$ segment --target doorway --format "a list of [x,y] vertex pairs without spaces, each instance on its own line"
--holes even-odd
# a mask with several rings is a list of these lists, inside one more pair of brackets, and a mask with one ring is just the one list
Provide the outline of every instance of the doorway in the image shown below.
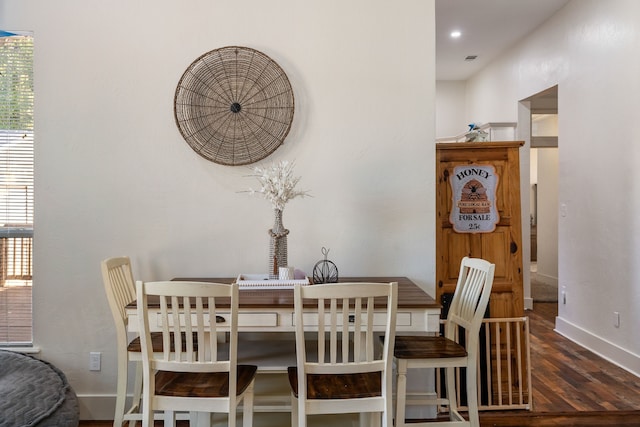
[[530,140],[530,235],[531,239],[530,276],[530,294],[533,302],[558,302],[558,173],[559,169],[558,156],[558,104],[557,99],[558,87],[554,86],[529,98],[531,131]]

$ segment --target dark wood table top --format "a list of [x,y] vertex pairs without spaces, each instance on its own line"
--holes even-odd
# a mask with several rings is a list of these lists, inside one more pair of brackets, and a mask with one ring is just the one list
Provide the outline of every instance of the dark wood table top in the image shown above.
[[[340,279],[340,283],[357,282],[398,282],[398,308],[413,309],[438,309],[442,307],[429,295],[407,277],[344,277]],[[242,308],[293,308],[293,289],[241,289],[239,305]],[[230,283],[234,282],[237,278],[191,278],[179,277],[171,280],[178,281],[194,281],[203,282]]]

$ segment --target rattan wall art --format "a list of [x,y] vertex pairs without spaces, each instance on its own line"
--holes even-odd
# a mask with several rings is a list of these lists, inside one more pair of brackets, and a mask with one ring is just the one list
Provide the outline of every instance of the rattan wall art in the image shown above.
[[294,113],[294,96],[289,80],[280,66],[265,54],[247,47],[231,46],[213,50],[200,56],[184,72],[177,86],[174,99],[174,115],[178,129],[190,147],[201,156],[216,163],[226,165],[242,165],[254,163],[270,155],[282,144],[290,129]]

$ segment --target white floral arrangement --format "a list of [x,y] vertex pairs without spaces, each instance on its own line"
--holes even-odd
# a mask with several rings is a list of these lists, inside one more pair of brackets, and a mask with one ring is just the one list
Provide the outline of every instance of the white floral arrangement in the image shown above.
[[296,190],[295,188],[301,177],[297,177],[293,175],[294,163],[284,160],[279,162],[275,162],[266,167],[257,166],[253,168],[253,172],[252,176],[257,178],[261,186],[259,190],[249,188],[250,195],[261,194],[265,199],[270,201],[274,209],[279,210],[283,210],[288,201],[297,197],[302,197],[309,196],[308,191]]

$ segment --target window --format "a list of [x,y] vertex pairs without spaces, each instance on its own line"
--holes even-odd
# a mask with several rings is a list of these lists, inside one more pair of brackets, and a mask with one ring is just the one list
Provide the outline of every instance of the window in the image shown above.
[[33,131],[33,38],[29,35],[0,31],[0,345],[7,346],[32,344],[32,301],[31,297],[34,188],[33,187],[34,138]]

